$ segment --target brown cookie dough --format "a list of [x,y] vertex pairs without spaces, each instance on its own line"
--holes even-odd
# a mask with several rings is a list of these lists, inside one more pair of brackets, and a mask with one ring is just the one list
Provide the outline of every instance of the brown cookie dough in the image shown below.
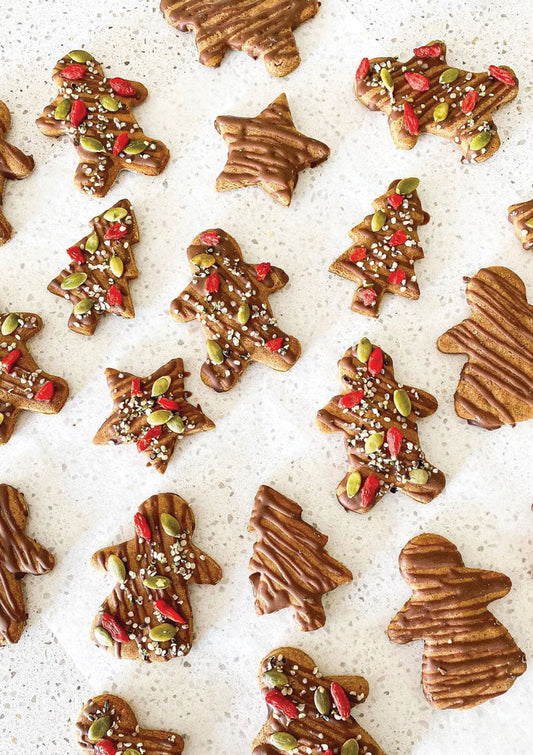
[[201,376],[204,383],[219,392],[232,388],[250,364],[256,360],[278,371],[286,371],[294,365],[301,353],[301,346],[297,339],[284,333],[278,326],[269,303],[269,296],[285,286],[289,279],[284,271],[266,262],[251,264],[244,261],[238,243],[222,229],[211,229],[198,235],[186,251],[193,276],[192,282],[171,304],[170,313],[179,322],[188,322],[198,317],[206,336],[208,356],[201,369]]
[[469,360],[463,365],[454,398],[456,414],[470,423],[491,431],[505,424],[513,426],[518,422],[533,418],[533,307],[527,302],[525,283],[511,270],[501,266],[481,269],[473,278],[466,278],[466,298],[472,314],[460,324],[451,328],[438,339],[437,346],[442,353],[466,354]]
[[463,709],[470,708],[506,692],[526,669],[525,657],[507,630],[487,609],[488,604],[507,595],[511,588],[511,581],[505,574],[466,567],[458,550],[450,541],[438,535],[426,533],[413,538],[403,549],[399,561],[401,575],[414,591],[412,597],[390,623],[388,629],[389,638],[398,645],[417,640],[424,640],[422,683],[424,693],[431,706],[440,709]]
[[463,162],[481,162],[492,156],[500,147],[500,138],[492,115],[518,95],[518,81],[512,69],[490,65],[487,72],[476,73],[449,66],[446,60],[446,45],[441,41],[434,41],[425,46],[415,49],[413,57],[403,64],[396,57],[364,58],[358,68],[355,80],[355,92],[357,99],[369,109],[387,113],[391,135],[396,146],[403,149],[412,149],[422,132],[438,135],[453,141],[461,148]]
[[29,175],[34,167],[34,159],[30,156],[26,155],[17,148],[9,143],[6,139],[11,123],[11,118],[10,113],[5,103],[0,100],[0,246],[6,243],[12,236],[12,227],[2,212],[2,203],[5,184],[7,180],[23,179]]
[[53,80],[58,90],[58,95],[37,120],[37,125],[44,135],[52,137],[69,136],[79,155],[79,162],[75,177],[75,185],[89,196],[104,197],[122,170],[127,170],[153,176],[160,174],[168,162],[169,152],[164,144],[145,135],[134,117],[133,110],[147,98],[148,91],[142,84],[117,77],[108,79],[104,74],[102,65],[96,61],[90,53],[76,49],[58,61],[53,72]]
[[9,485],[0,484],[0,646],[18,643],[28,617],[25,606],[21,580],[28,574],[37,576],[50,572],[55,564],[54,556],[40,544],[25,534],[26,526],[29,514],[27,505],[22,493]]
[[516,234],[520,240],[524,249],[527,251],[533,249],[533,199],[522,203],[512,205],[508,210],[508,219],[513,225]]

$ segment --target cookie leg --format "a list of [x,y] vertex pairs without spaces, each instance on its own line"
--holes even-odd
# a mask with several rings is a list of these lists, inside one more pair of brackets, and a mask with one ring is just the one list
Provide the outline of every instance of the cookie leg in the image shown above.
[[85,159],[79,163],[75,174],[75,183],[78,189],[84,193],[96,197],[102,197],[106,195],[109,189],[115,181],[122,168],[119,162],[114,160],[110,157],[102,154],[97,154],[91,159]]

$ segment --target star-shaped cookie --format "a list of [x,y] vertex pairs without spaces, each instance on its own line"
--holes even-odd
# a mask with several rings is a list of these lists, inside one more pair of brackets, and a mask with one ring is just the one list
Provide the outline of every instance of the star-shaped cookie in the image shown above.
[[161,367],[147,378],[140,378],[128,373],[109,368],[105,372],[113,403],[113,412],[100,428],[93,439],[94,444],[111,444],[136,443],[138,451],[145,454],[148,466],[153,466],[159,473],[164,473],[177,442],[185,436],[213,429],[215,425],[202,411],[200,406],[191,404],[187,400],[192,394],[184,389],[184,379],[190,375],[184,369],[183,359],[177,357]]
[[256,117],[250,118],[230,116],[219,116],[215,122],[215,126],[228,145],[229,151],[227,163],[217,179],[216,184],[217,191],[224,191],[250,186],[260,186],[278,202],[286,206],[290,205],[292,194],[298,178],[298,173],[308,167],[314,167],[327,159],[330,153],[329,147],[323,143],[304,135],[295,128],[286,94],[282,94]]

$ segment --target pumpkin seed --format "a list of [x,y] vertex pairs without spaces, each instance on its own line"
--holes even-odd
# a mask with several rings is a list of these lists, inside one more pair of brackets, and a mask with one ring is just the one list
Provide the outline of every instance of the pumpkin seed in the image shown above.
[[248,302],[243,301],[240,306],[237,314],[237,318],[240,324],[245,325],[248,321],[251,315],[251,311]]
[[354,471],[349,476],[347,480],[346,487],[346,492],[349,498],[353,498],[358,492],[360,488],[362,480],[360,472]]
[[439,82],[442,84],[447,84],[451,83],[455,81],[459,75],[459,69],[452,67],[443,71],[439,78]]
[[298,742],[295,737],[287,732],[274,732],[269,738],[269,742],[275,747],[279,750],[283,751],[287,751],[294,750],[298,746]]
[[120,207],[112,207],[104,213],[103,218],[107,221],[111,222],[115,222],[124,218],[128,213],[126,208]]
[[159,378],[154,382],[151,393],[152,397],[158,397],[163,395],[169,388],[171,384],[171,380],[170,376],[166,375]]
[[109,95],[102,95],[99,99],[100,104],[106,110],[111,112],[115,112],[120,108],[120,103],[113,97]]
[[163,623],[152,628],[149,633],[150,638],[154,641],[160,642],[164,642],[172,639],[178,631],[176,626],[169,623]]
[[530,220],[525,221],[525,225],[529,228],[533,228],[533,218],[528,219]]
[[117,255],[112,255],[109,264],[110,269],[114,276],[118,278],[122,277],[124,270],[124,264],[122,259]]
[[87,274],[79,272],[68,275],[61,284],[61,288],[64,290],[71,290],[77,288],[83,284],[87,279]]
[[92,137],[82,136],[80,139],[80,145],[87,151],[96,153],[105,151],[104,145],[97,139]]
[[376,452],[376,451],[380,449],[384,441],[384,432],[373,432],[365,441],[365,451],[368,455]]
[[98,249],[99,241],[98,235],[96,233],[92,233],[87,239],[84,247],[86,251],[90,253],[94,253]]
[[268,671],[263,674],[263,680],[273,687],[282,687],[288,684],[288,678],[283,672],[273,669]]
[[331,708],[331,699],[329,694],[323,687],[319,686],[316,690],[314,694],[314,703],[316,708],[320,714],[326,716],[330,714]]
[[357,357],[361,362],[366,363],[368,360],[372,351],[372,344],[368,338],[364,337],[359,342],[357,346]]
[[157,426],[165,424],[173,417],[172,412],[167,410],[157,410],[152,412],[148,415],[147,420],[148,424],[152,426]]
[[179,521],[172,515],[166,512],[163,512],[160,517],[161,526],[166,534],[173,537],[178,537],[181,533],[181,527]]
[[107,560],[106,566],[106,570],[116,578],[120,582],[124,582],[126,578],[126,569],[122,559],[112,553]]
[[151,589],[167,589],[171,585],[171,581],[168,577],[160,575],[156,575],[147,577],[143,580],[143,584],[147,587]]
[[136,749],[132,748],[127,748],[123,753],[123,755],[141,755],[140,751]]
[[175,414],[165,425],[173,432],[177,434],[183,433],[185,429],[185,424],[183,420],[179,415]]
[[220,346],[216,341],[212,340],[208,340],[206,345],[208,354],[210,359],[215,365],[222,364],[224,361],[224,356],[222,350]]
[[148,146],[147,142],[143,140],[131,140],[128,144],[123,150],[123,152],[129,155],[135,155],[140,154],[146,150]]
[[111,647],[114,645],[114,641],[109,632],[100,626],[96,626],[93,633],[96,641],[99,645],[107,647]]
[[68,53],[69,57],[78,63],[85,63],[93,59],[93,55],[88,52],[84,50],[74,50]]
[[1,326],[1,334],[5,336],[12,334],[17,328],[19,324],[19,315],[15,313],[10,313],[3,322]]
[[201,253],[196,255],[191,259],[192,263],[199,267],[203,269],[208,268],[215,264],[215,258],[213,255],[206,253]]
[[382,68],[380,72],[380,76],[383,83],[387,90],[392,93],[394,89],[394,84],[392,76],[390,72],[387,68]]
[[408,394],[404,389],[398,389],[394,391],[393,399],[395,406],[399,412],[403,417],[407,417],[411,413],[412,407],[410,398]]
[[419,179],[415,177],[408,177],[410,178],[405,178],[399,181],[396,187],[396,192],[404,196],[411,194],[415,190],[416,190],[419,184]]
[[377,210],[374,214],[371,221],[371,229],[373,232],[377,232],[381,230],[385,224],[387,219],[386,214],[381,210]]
[[469,149],[473,151],[478,151],[486,147],[491,140],[492,136],[492,131],[486,130],[479,133],[470,141],[469,145]]
[[1,426],[4,420],[4,414],[0,412],[0,424]]
[[74,315],[82,315],[86,314],[93,308],[94,304],[94,300],[90,298],[85,298],[76,303],[73,309]]
[[55,109],[53,118],[56,120],[65,120],[70,112],[72,105],[71,99],[65,98],[59,102]]
[[359,745],[356,739],[348,739],[342,746],[341,751],[341,755],[359,755]]
[[433,115],[434,122],[439,122],[443,121],[447,118],[449,110],[449,103],[445,102],[440,103],[434,108]]
[[111,725],[111,716],[107,715],[94,720],[88,730],[88,739],[93,742],[95,742],[101,739],[105,736]]
[[409,473],[409,481],[413,483],[418,485],[422,485],[426,484],[429,478],[428,472],[424,469],[412,469]]

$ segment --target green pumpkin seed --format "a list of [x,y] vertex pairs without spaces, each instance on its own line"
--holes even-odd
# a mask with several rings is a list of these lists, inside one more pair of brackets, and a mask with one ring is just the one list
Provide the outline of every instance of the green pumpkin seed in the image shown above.
[[173,417],[172,412],[167,410],[156,410],[151,413],[147,418],[147,422],[152,426],[157,426],[165,424]]
[[533,228],[533,218],[528,219],[530,220],[525,221],[525,225],[529,228]]
[[80,139],[80,145],[87,151],[96,153],[105,151],[104,145],[97,139],[92,137],[82,136]]
[[451,67],[443,71],[439,78],[439,82],[442,84],[447,84],[451,83],[455,81],[459,75],[459,69]]
[[192,263],[199,267],[203,269],[208,268],[215,264],[215,258],[213,255],[206,253],[201,253],[196,255],[191,259]]
[[65,98],[59,102],[55,109],[53,118],[56,120],[65,120],[70,112],[72,105],[71,99]]
[[0,426],[3,422],[4,420],[4,414],[0,412]]
[[84,247],[86,251],[90,253],[94,253],[98,249],[99,241],[98,235],[96,233],[92,233],[87,239]]
[[165,425],[173,432],[177,434],[183,433],[185,429],[185,424],[183,420],[179,415],[175,414]]
[[411,413],[412,407],[410,398],[408,394],[404,389],[398,389],[394,391],[393,399],[395,406],[399,412],[403,417],[407,417]]
[[84,50],[74,50],[68,53],[68,54],[71,59],[78,63],[86,63],[91,60],[93,60],[93,56],[88,52]]
[[251,311],[248,302],[243,301],[240,306],[237,314],[237,318],[240,324],[245,325],[248,321],[251,315]]
[[387,90],[392,93],[394,89],[394,84],[392,76],[388,68],[382,68],[380,72],[380,76],[383,83]]
[[179,521],[172,515],[166,512],[163,512],[160,517],[161,526],[166,534],[172,537],[178,537],[181,533],[181,527]]
[[329,694],[323,687],[319,686],[316,690],[314,694],[314,703],[316,708],[320,714],[326,716],[330,714],[331,708],[331,699]]
[[294,750],[298,746],[298,742],[295,737],[287,732],[274,732],[269,738],[269,742],[275,747],[279,750],[284,751],[289,751]]
[[150,638],[154,641],[160,642],[164,642],[172,639],[178,631],[176,626],[169,623],[163,623],[152,628],[149,633]]
[[101,739],[105,736],[111,725],[111,716],[107,715],[94,720],[88,730],[88,739],[93,742],[99,741]]
[[127,749],[123,751],[123,755],[141,755],[140,751],[136,749],[132,748],[127,748]]
[[273,687],[279,688],[284,686],[288,684],[288,678],[283,672],[273,669],[268,671],[263,674],[263,680]]
[[99,645],[107,647],[111,647],[114,645],[114,641],[110,634],[102,626],[96,626],[93,632],[94,638]]
[[359,342],[357,346],[357,357],[361,362],[366,363],[368,360],[372,351],[372,344],[368,338],[364,337]]
[[210,359],[215,365],[222,364],[224,361],[224,356],[222,350],[220,346],[216,341],[212,340],[208,340],[206,345],[208,354]]
[[405,178],[399,181],[396,187],[396,192],[400,195],[405,196],[411,193],[416,190],[419,184],[419,179],[415,177],[408,177],[410,178]]
[[353,498],[358,492],[360,488],[362,480],[360,472],[354,471],[349,476],[347,480],[346,487],[346,492],[349,498]]
[[73,309],[74,315],[82,315],[86,314],[93,308],[94,304],[94,300],[90,298],[86,298],[81,300],[77,302]]
[[385,224],[387,219],[385,212],[381,210],[377,210],[374,214],[371,221],[371,229],[373,232],[377,232],[381,230]]
[[110,112],[115,112],[120,108],[120,103],[113,97],[109,95],[104,95],[99,98],[100,105],[106,110]]
[[127,209],[120,207],[112,207],[104,213],[103,218],[107,221],[111,222],[115,222],[120,220],[124,218],[128,213]]
[[5,336],[12,334],[17,328],[19,324],[19,315],[15,313],[10,313],[3,322],[1,326],[1,334]]
[[409,481],[413,483],[418,485],[422,485],[426,484],[429,478],[428,472],[424,469],[412,469],[409,473]]
[[157,379],[154,383],[151,392],[151,397],[158,397],[163,395],[169,388],[171,384],[171,380],[170,376],[166,375]]
[[110,260],[109,265],[111,271],[116,278],[122,277],[124,270],[124,264],[122,259],[118,255],[113,255]]
[[434,122],[442,122],[447,118],[449,110],[449,103],[445,102],[440,103],[434,108],[433,115]]
[[479,133],[470,141],[469,145],[469,149],[473,151],[478,151],[486,147],[492,138],[492,131],[486,130]]
[[111,554],[107,560],[106,566],[106,570],[116,578],[120,582],[124,582],[126,578],[126,569],[123,561],[117,555]]
[[147,142],[143,140],[131,140],[128,144],[123,150],[123,152],[129,155],[135,155],[140,154],[146,150],[148,146]]
[[359,755],[359,745],[356,739],[348,739],[342,746],[341,751],[341,755]]
[[64,290],[71,290],[77,288],[83,284],[87,279],[87,274],[79,272],[71,274],[66,277],[61,284],[61,288]]
[[143,580],[143,584],[147,587],[151,589],[167,589],[171,585],[171,581],[168,577],[160,575],[156,575],[147,577]]
[[376,452],[376,451],[380,449],[384,441],[384,432],[373,432],[365,441],[365,451],[368,455]]

